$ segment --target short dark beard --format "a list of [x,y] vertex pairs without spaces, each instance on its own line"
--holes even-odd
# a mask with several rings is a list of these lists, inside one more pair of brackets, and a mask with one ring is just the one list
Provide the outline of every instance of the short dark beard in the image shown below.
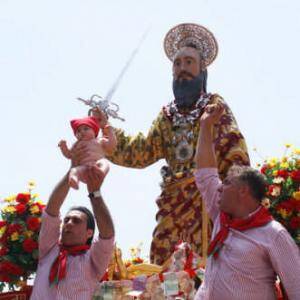
[[200,96],[202,92],[206,93],[206,89],[207,71],[205,70],[201,71],[199,75],[190,80],[183,79],[182,81],[177,80],[173,80],[173,92],[175,97],[175,101],[174,101],[178,108],[179,109],[188,109],[192,107],[200,97]]

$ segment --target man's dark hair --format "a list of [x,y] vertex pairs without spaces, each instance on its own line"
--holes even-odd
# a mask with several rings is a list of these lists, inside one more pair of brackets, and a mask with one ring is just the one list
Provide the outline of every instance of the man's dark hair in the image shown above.
[[265,176],[259,172],[259,171],[247,166],[242,166],[234,165],[229,169],[228,174],[232,174],[236,179],[238,182],[246,184],[249,186],[251,194],[258,202],[260,202],[265,198],[266,190],[266,186],[267,184]]
[[91,211],[87,208],[83,206],[74,206],[70,208],[68,212],[76,210],[77,211],[79,211],[83,213],[87,216],[87,229],[92,229],[93,231],[93,235],[88,239],[86,243],[89,245],[91,245],[93,239],[95,228],[95,220],[93,215]]

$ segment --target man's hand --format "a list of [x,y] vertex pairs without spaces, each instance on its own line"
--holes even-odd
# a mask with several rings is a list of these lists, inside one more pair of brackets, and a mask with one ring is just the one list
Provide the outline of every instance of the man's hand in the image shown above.
[[220,104],[214,104],[210,105],[205,106],[205,110],[200,119],[200,124],[203,126],[212,126],[220,121],[220,119],[224,111],[224,106],[223,106]]
[[99,159],[103,157],[103,150],[101,145],[99,141],[97,140],[92,140],[94,141],[90,141],[87,143],[83,141],[76,142],[72,148],[71,152],[72,158],[72,166],[77,166],[83,164],[83,160],[88,156],[90,161],[91,160],[98,161]]
[[199,133],[195,156],[196,167],[199,169],[202,168],[216,168],[217,164],[213,142],[213,126],[219,122],[222,114],[224,110],[223,106],[219,104],[215,104],[213,105],[208,105],[205,110],[200,119],[200,131]]
[[101,162],[102,164],[100,168],[97,166],[90,166],[87,171],[87,183],[86,181],[88,192],[90,193],[95,191],[99,191],[105,178],[107,174],[109,169],[108,163],[104,158]]

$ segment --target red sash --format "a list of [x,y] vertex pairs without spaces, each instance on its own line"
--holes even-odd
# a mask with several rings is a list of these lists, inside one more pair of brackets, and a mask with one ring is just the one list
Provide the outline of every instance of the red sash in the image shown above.
[[68,255],[72,255],[74,256],[84,254],[90,247],[90,245],[83,245],[68,247],[60,245],[60,249],[59,253],[57,257],[53,263],[50,270],[49,279],[50,284],[56,283],[57,285],[60,280],[61,280],[66,277],[67,257]]
[[223,212],[220,213],[220,222],[221,226],[220,230],[215,237],[210,243],[208,250],[208,256],[213,255],[214,259],[218,257],[218,253],[227,237],[229,232],[230,228],[237,230],[242,231],[253,228],[263,226],[273,220],[273,218],[269,212],[265,207],[261,207],[258,211],[246,219],[233,219],[227,214]]

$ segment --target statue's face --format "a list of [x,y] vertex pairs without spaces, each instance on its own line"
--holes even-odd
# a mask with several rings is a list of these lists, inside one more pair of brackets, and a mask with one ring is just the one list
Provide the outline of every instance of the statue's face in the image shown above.
[[173,65],[173,74],[174,80],[178,80],[179,82],[185,79],[186,80],[191,80],[198,76],[201,70],[200,57],[198,52],[195,48],[189,47],[182,47],[184,48],[179,49],[174,58]]
[[173,67],[173,91],[175,98],[175,103],[179,109],[188,109],[192,107],[200,97],[202,91],[206,92],[206,72],[201,70],[201,63],[200,56],[198,52],[195,48],[189,47],[182,47],[176,54],[174,58]]

